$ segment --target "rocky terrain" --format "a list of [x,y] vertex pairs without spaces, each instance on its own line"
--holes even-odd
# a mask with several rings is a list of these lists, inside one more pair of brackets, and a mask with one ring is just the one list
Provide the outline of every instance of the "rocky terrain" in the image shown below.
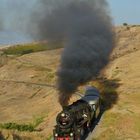
[[[55,118],[57,114],[61,109],[61,108],[57,100],[56,79],[56,73],[59,66],[60,61],[60,56],[63,50],[64,49],[57,49],[40,52],[38,52],[16,56],[14,55],[5,55],[1,49],[0,56],[0,123],[2,127],[0,129],[0,140],[43,140],[50,139],[55,122]],[[97,128],[94,134],[91,139],[96,140],[136,140],[140,139],[140,118],[139,120],[140,112],[140,102],[139,104],[140,98],[140,31],[140,26],[121,26],[116,28],[116,47],[112,54],[111,58],[110,63],[105,69],[103,75],[108,79],[105,81],[111,82],[107,90],[109,91],[106,100],[107,108],[103,114],[100,124]],[[24,125],[31,126],[35,129],[31,132],[27,132],[31,130],[29,129],[26,131],[18,131],[16,127],[11,130],[3,129],[10,124],[15,124],[15,126],[20,126]],[[94,86],[94,81],[90,83]],[[110,89],[114,88],[112,92],[110,92]],[[107,107],[110,102],[111,106]],[[111,93],[113,94],[113,99],[112,97]]]

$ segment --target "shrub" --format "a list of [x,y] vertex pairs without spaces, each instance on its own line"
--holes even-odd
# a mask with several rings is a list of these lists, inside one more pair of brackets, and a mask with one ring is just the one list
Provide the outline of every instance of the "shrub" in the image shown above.
[[22,124],[10,123],[6,123],[4,124],[0,124],[0,128],[5,129],[14,129],[20,131],[27,131],[31,132],[34,131],[34,126],[31,124],[26,125],[28,124]]
[[4,54],[9,55],[22,55],[34,52],[37,52],[42,51],[55,49],[63,47],[62,43],[54,42],[56,43],[34,43],[30,44],[16,45],[6,48],[3,49]]

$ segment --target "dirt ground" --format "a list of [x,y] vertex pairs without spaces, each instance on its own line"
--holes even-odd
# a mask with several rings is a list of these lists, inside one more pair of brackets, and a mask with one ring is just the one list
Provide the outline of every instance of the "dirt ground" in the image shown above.
[[105,71],[105,76],[109,79],[113,79],[117,81],[119,86],[117,87],[116,88],[116,93],[118,97],[116,103],[112,108],[108,110],[103,113],[102,119],[93,136],[94,140],[139,140],[140,138],[140,118],[139,120],[140,114],[140,61],[140,27],[134,28],[136,27],[131,27],[129,30],[125,28],[121,27],[117,29],[117,46],[112,56],[112,60]]
[[[6,130],[0,130],[0,137],[7,137],[7,140],[16,140],[15,137],[17,137],[21,140],[44,140],[52,135],[52,131],[55,124],[55,118],[57,114],[61,109],[61,108],[57,100],[56,79],[55,74],[59,66],[60,59],[60,55],[64,49],[57,49],[41,52],[33,53],[21,56],[9,56],[8,58],[4,56],[0,56],[0,64],[2,61],[2,65],[0,65],[0,123],[14,122],[20,124],[26,123],[27,124],[33,122],[38,118],[42,117],[44,121],[38,125],[36,132],[19,132],[14,130],[10,131]],[[93,140],[136,140],[140,139],[140,118],[139,120],[140,112],[140,69],[140,26],[136,27],[116,27],[116,48],[113,52],[110,63],[107,67],[104,73],[107,79],[116,80],[119,86],[116,88],[117,100],[113,106],[109,109],[104,112],[103,117],[99,126],[96,133],[93,137]]]

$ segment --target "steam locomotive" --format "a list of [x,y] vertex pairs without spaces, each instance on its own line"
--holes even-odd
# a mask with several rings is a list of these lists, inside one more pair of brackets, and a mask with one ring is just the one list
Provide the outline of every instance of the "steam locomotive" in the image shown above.
[[63,111],[58,114],[56,119],[56,123],[57,123],[54,130],[53,131],[54,140],[82,140],[82,136],[83,137],[85,132],[90,130],[92,122],[97,118],[100,112],[100,97],[99,92],[96,88],[92,87],[88,87],[86,90],[85,95],[78,100],[72,104],[64,108]]

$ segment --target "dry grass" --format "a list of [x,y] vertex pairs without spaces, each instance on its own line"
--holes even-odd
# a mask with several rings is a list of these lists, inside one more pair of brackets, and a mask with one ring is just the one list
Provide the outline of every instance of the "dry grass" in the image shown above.
[[[105,105],[113,101],[110,97],[110,92],[116,92],[118,97],[116,102],[109,108],[107,106],[107,110],[103,113],[103,118],[99,127],[96,134],[94,135],[93,136],[94,140],[136,140],[140,139],[140,122],[139,118],[140,114],[140,109],[139,111],[140,105],[139,103],[140,99],[140,93],[139,95],[140,89],[140,76],[139,78],[140,72],[140,46],[140,35],[139,37],[140,30],[140,26],[136,27],[134,26],[129,28],[129,30],[124,27],[119,27],[117,30],[117,47],[113,53],[114,57],[115,55],[115,59],[111,59],[113,60],[107,68],[105,72],[105,76],[109,79],[117,79],[118,81],[119,86],[116,88],[112,90],[113,85],[107,86],[112,88],[110,89],[105,90],[108,94],[106,100],[105,101]],[[99,83],[97,83],[97,87],[103,88],[101,87]]]
[[[17,124],[30,124],[33,120],[34,116],[41,116],[47,114],[37,128],[41,132],[27,132],[25,133],[17,131],[1,130],[0,139],[8,137],[12,139],[16,138],[20,140],[24,139],[39,140],[46,140],[47,136],[49,140],[49,138],[52,133],[53,128],[55,124],[55,118],[57,114],[61,109],[58,103],[57,98],[57,90],[54,88],[46,85],[55,85],[56,80],[56,76],[55,74],[59,66],[62,49],[58,49],[54,50],[50,50],[22,55],[22,51],[17,53],[18,52],[11,52],[8,54],[19,54],[12,59],[8,60],[8,62],[0,68],[0,108],[1,112],[0,119],[1,123],[14,122]],[[140,43],[139,45],[140,40],[139,31],[140,27],[131,27],[129,32],[125,27],[117,28],[117,44],[118,46],[113,53],[113,58],[110,64],[106,70],[105,75],[108,79],[97,79],[97,81],[89,83],[99,88],[101,92],[105,113],[103,115],[103,120],[101,121],[101,125],[97,131],[97,135],[93,136],[94,140],[126,140],[130,139],[135,140],[140,140],[140,118],[139,120],[140,112],[140,103],[139,105],[140,97],[139,93],[140,89],[140,78],[139,80],[140,70],[139,59],[140,53],[139,49]],[[83,87],[81,87],[79,91],[83,92]]]

